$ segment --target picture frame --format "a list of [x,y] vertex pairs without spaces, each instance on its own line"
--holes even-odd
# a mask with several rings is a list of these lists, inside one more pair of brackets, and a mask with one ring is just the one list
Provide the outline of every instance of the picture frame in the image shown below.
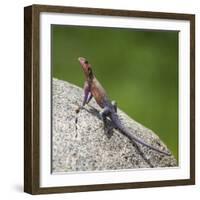
[[[42,5],[32,5],[24,8],[24,191],[31,194],[41,194],[75,192],[92,191],[105,190],[122,189],[141,188],[166,186],[189,185],[195,184],[195,16],[191,14],[155,12],[145,11],[120,10],[110,9],[71,7]],[[185,165],[186,176],[180,174],[180,177],[167,179],[158,178],[157,180],[151,179],[147,181],[132,181],[124,179],[120,181],[116,180],[109,183],[105,181],[89,184],[82,184],[78,182],[75,184],[56,183],[45,186],[41,186],[41,180],[43,176],[42,168],[44,163],[45,156],[42,152],[46,146],[42,145],[44,140],[43,136],[41,136],[44,124],[44,120],[41,120],[41,115],[44,103],[41,103],[43,96],[44,89],[41,89],[43,80],[46,77],[45,72],[42,68],[42,60],[44,55],[41,54],[44,39],[51,43],[50,37],[43,37],[41,32],[43,26],[51,24],[51,19],[43,23],[42,18],[43,13],[47,15],[47,19],[51,14],[56,16],[69,15],[78,15],[79,19],[85,16],[103,18],[104,22],[109,21],[106,17],[111,18],[119,17],[129,19],[137,19],[157,21],[161,24],[165,21],[176,22],[173,26],[175,30],[180,32],[179,36],[184,37],[183,43],[187,41],[185,54],[179,54],[180,57],[184,55],[189,59],[186,67],[181,68],[180,72],[185,71],[190,73],[185,73],[188,78],[187,93],[186,93],[188,101],[183,101],[181,105],[188,107],[188,112],[181,112],[186,115],[182,120],[188,125],[187,139],[189,139],[187,144],[189,149],[186,152],[187,162]],[[182,126],[184,124],[179,121],[179,132],[183,131]],[[179,30],[176,26],[179,22],[184,29]],[[183,87],[180,80],[182,80],[179,73],[179,87]],[[145,29],[160,30],[152,25],[152,28]],[[51,85],[48,81],[46,87],[51,89]],[[85,173],[88,177],[95,172]],[[179,68],[184,64],[179,60]],[[52,174],[50,169],[49,176],[57,177]],[[57,17],[57,23],[63,24]],[[76,173],[78,181],[80,173]],[[179,101],[183,96],[180,92]],[[182,170],[180,165],[177,170]],[[50,121],[50,113],[47,113]],[[52,106],[49,101],[48,106]],[[181,108],[179,106],[179,116]],[[52,122],[47,120],[47,124]],[[47,183],[52,181],[47,179]],[[168,30],[172,29],[169,25]],[[74,23],[72,19],[71,26]],[[99,25],[101,28],[105,25]],[[185,30],[186,34],[182,34]],[[155,170],[151,175],[155,174]],[[185,145],[181,144],[182,148]],[[119,171],[114,172],[119,174]],[[48,60],[50,58],[44,57]],[[47,151],[52,152],[51,149]],[[141,29],[137,27],[135,29]]]

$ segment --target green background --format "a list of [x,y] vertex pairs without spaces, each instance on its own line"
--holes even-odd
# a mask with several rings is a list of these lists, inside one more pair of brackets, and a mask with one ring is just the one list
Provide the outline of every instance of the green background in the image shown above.
[[53,77],[73,83],[81,87],[83,86],[84,78],[83,73],[78,61],[78,57],[86,57],[92,65],[94,73],[106,90],[110,98],[117,101],[119,108],[121,109],[134,119],[152,130],[164,141],[178,160],[178,32],[168,31],[153,31],[115,28],[64,26],[52,25],[52,69]]

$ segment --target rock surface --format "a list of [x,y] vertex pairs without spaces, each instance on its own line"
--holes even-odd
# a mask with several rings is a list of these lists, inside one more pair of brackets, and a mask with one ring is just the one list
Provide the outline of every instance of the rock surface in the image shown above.
[[[53,91],[52,134],[52,143],[53,147],[52,156],[52,173],[62,172],[85,171],[127,169],[157,167],[168,167],[177,166],[177,162],[173,155],[167,156],[158,153],[148,148],[138,144],[139,150],[130,142],[130,140],[123,135],[117,130],[113,128],[113,134],[110,138],[105,134],[104,125],[98,113],[101,110],[93,99],[83,110],[81,110],[77,115],[76,110],[82,103],[83,95],[83,90],[75,85],[53,78]],[[124,113],[118,109],[118,113],[122,122],[128,130],[147,143],[164,151],[169,151],[164,143],[160,140],[158,136],[150,130],[132,119]],[[77,123],[74,122],[77,118]]]

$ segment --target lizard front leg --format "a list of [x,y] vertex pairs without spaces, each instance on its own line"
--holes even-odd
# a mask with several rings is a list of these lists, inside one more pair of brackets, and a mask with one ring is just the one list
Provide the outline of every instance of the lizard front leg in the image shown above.
[[89,92],[88,97],[86,103],[87,104],[90,102],[93,96],[91,93],[92,92]]
[[86,81],[84,84],[84,96],[82,105],[80,106],[76,109],[76,113],[80,113],[78,112],[86,105],[84,104],[88,104],[92,98],[93,97],[90,91],[90,87],[88,83]]
[[90,93],[91,95],[90,91],[90,87],[88,83],[86,81],[84,84],[84,97],[82,105],[83,108],[84,106],[88,101],[89,97],[90,99]]

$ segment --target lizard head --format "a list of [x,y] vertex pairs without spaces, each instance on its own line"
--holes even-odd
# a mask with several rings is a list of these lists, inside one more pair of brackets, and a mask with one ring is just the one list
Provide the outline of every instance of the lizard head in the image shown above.
[[91,78],[93,78],[92,67],[91,69],[91,64],[89,64],[89,63],[85,58],[81,57],[79,57],[78,60],[83,70],[86,77],[87,78],[93,79]]

